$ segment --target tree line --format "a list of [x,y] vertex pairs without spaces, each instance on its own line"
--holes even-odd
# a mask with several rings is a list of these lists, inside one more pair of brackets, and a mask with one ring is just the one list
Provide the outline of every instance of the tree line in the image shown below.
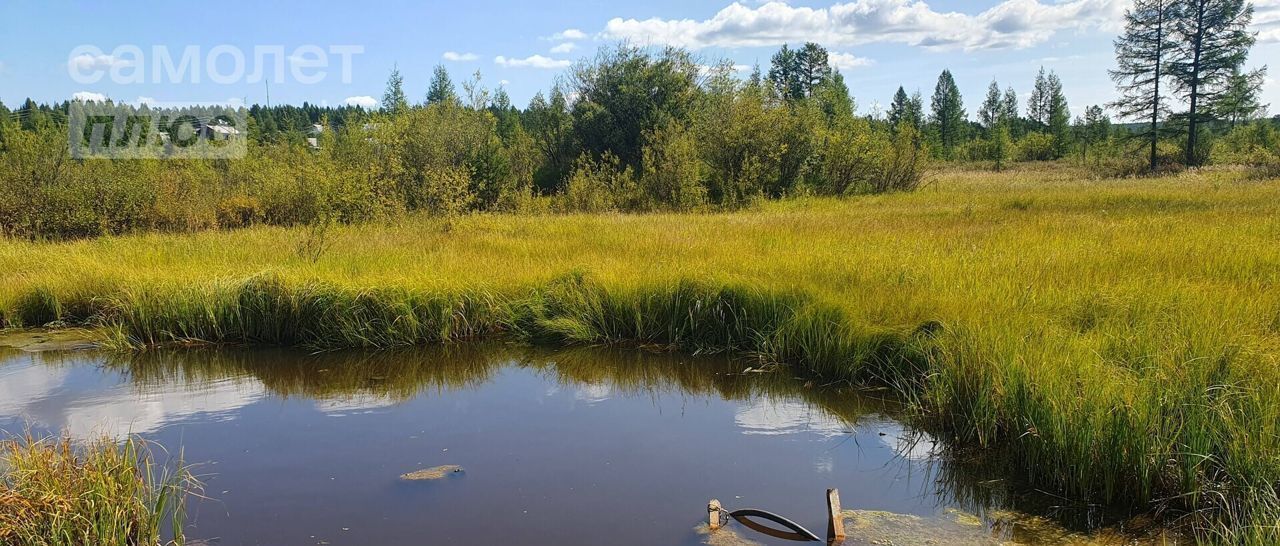
[[[1001,169],[1015,161],[1072,160],[1113,175],[1211,161],[1280,165],[1280,138],[1258,99],[1263,71],[1241,72],[1252,36],[1245,32],[1253,8],[1236,0],[1142,0],[1129,11],[1125,34],[1115,41],[1120,66],[1113,74],[1123,95],[1111,108],[1129,123],[1113,123],[1102,105],[1091,106],[1073,118],[1061,78],[1041,68],[1025,101],[1011,87],[992,81],[972,120],[952,71],[942,70],[927,106],[920,92],[899,87],[885,111],[859,112],[843,75],[831,65],[828,51],[816,43],[780,47],[766,68],[756,67],[743,77],[729,61],[708,66],[683,49],[653,50],[624,45],[606,48],[578,65],[520,109],[503,90],[487,88],[478,72],[457,85],[444,67],[436,67],[427,90],[414,99],[398,69],[392,69],[379,108],[277,105],[248,107],[248,153],[243,160],[76,160],[66,156],[68,103],[45,105],[29,100],[12,112],[0,103],[0,233],[30,237],[82,237],[149,229],[178,230],[356,221],[415,212],[449,216],[472,211],[578,212],[731,209],[759,200],[801,195],[844,195],[914,189],[931,164],[971,162]],[[1187,112],[1170,113],[1175,97],[1190,105]]]

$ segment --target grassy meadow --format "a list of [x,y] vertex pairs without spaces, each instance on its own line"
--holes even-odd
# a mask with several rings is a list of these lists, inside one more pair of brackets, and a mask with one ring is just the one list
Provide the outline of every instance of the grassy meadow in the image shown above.
[[147,234],[53,243],[0,240],[0,309],[6,324],[95,323],[114,331],[113,342],[134,347],[178,341],[272,343],[326,348],[383,347],[495,335],[556,344],[636,343],[689,351],[732,351],[759,356],[823,378],[894,389],[908,403],[919,424],[979,453],[1001,453],[1018,479],[1075,501],[1167,511],[1198,528],[1211,541],[1269,544],[1280,539],[1280,184],[1231,169],[1205,170],[1151,179],[1095,179],[1067,166],[1046,164],[998,174],[949,170],[935,175],[918,191],[841,199],[798,198],[762,203],[738,212],[690,214],[517,215],[475,214],[447,221],[422,217],[322,229],[266,227],[184,234]]

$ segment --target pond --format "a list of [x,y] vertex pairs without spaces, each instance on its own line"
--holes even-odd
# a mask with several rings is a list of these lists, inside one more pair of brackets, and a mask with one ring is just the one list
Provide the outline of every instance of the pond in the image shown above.
[[[66,434],[79,437],[139,435],[183,456],[206,485],[205,496],[190,509],[188,535],[202,544],[237,545],[371,544],[734,544],[738,538],[765,544],[783,543],[734,524],[709,536],[703,527],[708,499],[717,498],[729,509],[757,508],[779,513],[822,535],[826,528],[826,488],[839,487],[850,536],[846,544],[927,544],[1072,543],[1086,539],[1040,517],[1011,510],[1021,496],[1007,494],[1005,481],[961,468],[929,436],[899,424],[895,404],[833,385],[819,385],[742,359],[686,357],[617,349],[543,350],[520,346],[485,344],[396,351],[314,354],[272,349],[194,349],[123,356],[97,352],[0,352],[0,431]],[[443,465],[462,467],[435,480],[405,481],[401,475]],[[1107,544],[1129,541],[1097,531],[1087,538]]]

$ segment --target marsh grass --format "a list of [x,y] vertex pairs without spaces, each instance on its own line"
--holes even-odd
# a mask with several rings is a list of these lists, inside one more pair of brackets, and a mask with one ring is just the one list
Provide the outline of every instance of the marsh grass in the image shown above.
[[17,544],[33,546],[91,545],[112,546],[183,544],[187,496],[199,492],[200,485],[181,462],[171,465],[158,462],[150,445],[136,438],[120,443],[106,440],[78,444],[68,439],[24,437],[0,442],[0,544]]
[[9,322],[25,323],[32,309],[60,308],[62,317],[103,323],[117,331],[116,343],[132,348],[171,343],[244,343],[304,346],[315,349],[399,346],[498,336],[559,345],[633,344],[673,351],[748,353],[833,382],[891,388],[909,405],[915,421],[960,448],[1000,451],[1019,480],[1074,501],[1162,513],[1191,522],[1206,539],[1267,545],[1280,538],[1280,327],[1280,182],[1252,180],[1241,172],[1207,170],[1159,178],[1096,181],[1055,168],[990,174],[945,173],[920,192],[838,200],[806,199],[767,203],[737,213],[628,215],[478,215],[454,219],[449,230],[433,219],[339,227],[331,250],[311,261],[288,251],[299,230],[268,228],[188,235],[145,235],[50,244],[0,240],[0,268],[12,273],[0,285],[0,308]]

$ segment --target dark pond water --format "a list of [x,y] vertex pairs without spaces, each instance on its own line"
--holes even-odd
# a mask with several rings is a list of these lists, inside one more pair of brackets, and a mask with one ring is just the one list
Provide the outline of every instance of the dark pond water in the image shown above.
[[[149,353],[125,359],[92,352],[0,352],[0,431],[63,431],[77,437],[142,435],[197,464],[209,498],[193,505],[188,535],[204,543],[226,545],[393,544],[609,544],[672,545],[733,542],[729,533],[700,534],[707,500],[718,497],[729,509],[753,507],[778,512],[821,534],[825,531],[825,488],[839,487],[850,527],[850,543],[939,544],[1051,543],[1083,539],[1041,519],[1004,510],[1000,483],[960,472],[942,458],[928,436],[909,431],[892,418],[893,406],[846,390],[810,385],[783,373],[747,371],[752,362],[602,350],[547,351],[498,345],[387,352],[311,355],[279,350],[203,350]],[[466,469],[439,481],[406,482],[401,474],[449,463]],[[734,525],[729,530],[761,543],[780,543]]]

